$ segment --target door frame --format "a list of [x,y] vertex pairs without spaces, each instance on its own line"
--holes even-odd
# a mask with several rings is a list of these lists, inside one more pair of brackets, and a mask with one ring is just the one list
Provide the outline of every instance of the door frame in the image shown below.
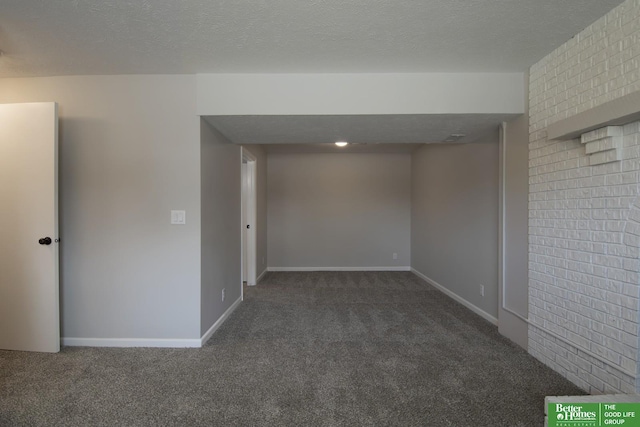
[[[246,149],[242,148],[241,164],[242,182],[242,218],[246,218],[246,223],[241,222],[241,245],[242,249],[241,276],[244,276],[244,263],[246,258],[246,264],[247,270],[246,281],[248,286],[256,286],[257,246],[257,226],[256,222],[257,216],[257,158]],[[247,224],[251,227],[247,229]],[[246,234],[246,244],[245,241],[245,232]],[[247,185],[244,185],[246,179]]]

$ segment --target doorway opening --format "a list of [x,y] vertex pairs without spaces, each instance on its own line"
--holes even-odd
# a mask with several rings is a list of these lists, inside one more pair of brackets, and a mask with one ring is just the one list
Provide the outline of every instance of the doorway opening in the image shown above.
[[256,268],[257,256],[256,243],[257,229],[256,231],[257,203],[256,174],[256,158],[247,150],[243,148],[242,151],[242,210],[241,208],[242,222],[241,238],[242,244],[242,281],[248,286],[256,286]]

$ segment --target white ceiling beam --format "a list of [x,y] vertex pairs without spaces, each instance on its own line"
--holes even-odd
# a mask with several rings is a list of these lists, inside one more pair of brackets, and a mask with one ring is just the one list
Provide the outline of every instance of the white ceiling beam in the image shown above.
[[426,73],[420,74],[197,74],[197,111],[200,116],[221,115],[290,115],[433,114],[521,114],[525,112],[524,73]]

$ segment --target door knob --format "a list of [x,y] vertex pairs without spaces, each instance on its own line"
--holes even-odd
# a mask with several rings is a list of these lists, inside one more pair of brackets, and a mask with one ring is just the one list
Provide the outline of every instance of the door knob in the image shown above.
[[44,245],[50,245],[52,243],[52,239],[50,237],[47,237],[39,239],[39,244]]

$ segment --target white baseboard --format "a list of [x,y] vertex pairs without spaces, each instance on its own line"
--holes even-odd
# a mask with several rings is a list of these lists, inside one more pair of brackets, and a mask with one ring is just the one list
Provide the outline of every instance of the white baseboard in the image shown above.
[[60,340],[63,346],[101,347],[155,347],[178,348],[197,348],[201,347],[201,339],[156,339],[134,338],[82,338],[64,337]]
[[256,284],[258,284],[269,270],[266,267],[263,272],[258,276],[256,280]]
[[201,338],[199,341],[201,347],[205,344],[215,332],[226,320],[235,310],[239,306],[242,301],[242,298],[238,298],[225,312],[207,331]]
[[499,333],[514,342],[526,350],[528,350],[528,334],[529,322],[524,320],[525,318],[519,315],[514,315],[513,311],[503,308],[499,308]]
[[157,339],[135,338],[80,338],[64,337],[60,340],[63,346],[105,347],[129,347],[184,348],[201,348],[206,342],[239,305],[242,300],[238,298],[200,339]]
[[458,295],[437,282],[431,279],[425,275],[418,271],[412,268],[411,271],[417,276],[424,280],[431,285],[451,298],[460,303],[475,313],[479,315],[488,321],[497,326],[498,324],[498,319]]
[[407,266],[390,266],[388,267],[268,267],[267,271],[274,272],[302,272],[325,271],[411,271],[411,267]]

